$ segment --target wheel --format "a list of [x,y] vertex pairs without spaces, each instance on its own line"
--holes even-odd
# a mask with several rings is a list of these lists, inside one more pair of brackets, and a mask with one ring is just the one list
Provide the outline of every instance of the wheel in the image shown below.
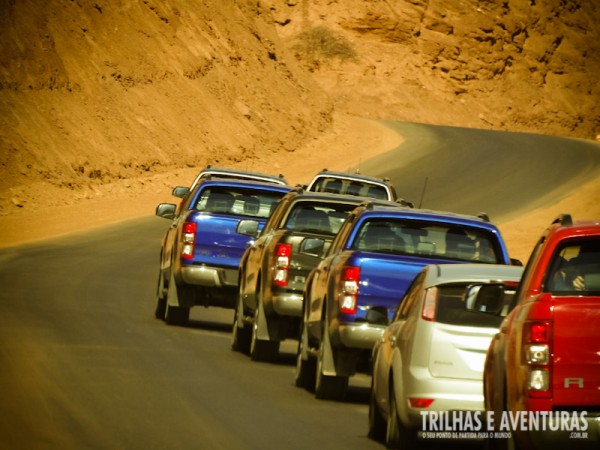
[[343,400],[346,394],[348,385],[348,377],[340,376],[331,376],[323,374],[323,359],[325,348],[324,344],[325,338],[325,334],[329,331],[324,326],[320,329],[324,330],[320,345],[318,355],[316,367],[315,394],[316,398],[321,399],[337,400],[339,401]]
[[162,270],[159,270],[158,284],[157,289],[157,302],[155,312],[155,318],[162,320],[166,319],[165,318],[166,309],[167,301],[166,292],[164,284],[164,279],[163,275]]
[[274,341],[262,340],[258,338],[258,328],[260,317],[259,311],[260,307],[260,298],[255,311],[252,326],[252,330],[250,346],[250,356],[253,361],[271,362],[275,360],[279,352],[279,341]]
[[308,348],[308,337],[305,322],[302,321],[301,331],[299,339],[296,362],[295,385],[310,390],[314,390],[315,384],[315,374],[316,368],[314,359],[309,357],[305,360],[302,356],[303,351]]
[[368,420],[369,422],[369,428],[368,437],[375,440],[379,441],[383,441],[386,435],[387,425],[377,405],[374,387],[373,378],[371,384],[370,399]]
[[402,423],[398,415],[393,383],[390,384],[389,403],[389,410],[385,440],[386,448],[395,449],[400,448],[408,450],[416,448],[417,431],[407,427]]
[[189,318],[190,308],[169,306],[167,302],[166,307],[165,318],[165,322],[169,325],[174,325],[183,326],[188,322]]
[[250,349],[251,331],[249,327],[243,323],[240,325],[239,321],[240,319],[239,315],[243,315],[243,302],[241,296],[240,296],[235,310],[234,319],[232,328],[231,345],[232,350],[248,354]]

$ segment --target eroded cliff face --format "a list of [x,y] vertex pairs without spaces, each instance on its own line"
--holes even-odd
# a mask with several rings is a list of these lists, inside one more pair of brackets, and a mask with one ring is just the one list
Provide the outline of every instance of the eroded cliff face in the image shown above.
[[277,152],[290,152],[330,126],[332,104],[307,73],[298,67],[293,57],[288,57],[278,38],[270,13],[257,2],[200,0],[126,0],[120,1],[20,0],[2,2],[0,8],[0,173],[0,191],[38,179],[66,187],[93,182],[105,182],[188,166],[202,167],[208,163],[226,165],[243,159],[249,161]]
[[[392,0],[300,0],[285,3],[270,1],[279,32],[307,68],[335,100],[337,107],[343,106],[358,114],[402,120],[594,138],[600,131],[600,7],[598,3],[584,0]],[[326,57],[319,49],[298,45],[300,39],[309,31],[324,36],[322,42],[343,41],[350,50],[340,51],[337,58]]]
[[73,198],[95,196],[99,186],[127,183],[180,168],[201,167],[208,163],[285,171],[272,163],[274,159],[293,166],[294,152],[330,132],[334,114],[542,133],[591,138],[600,132],[600,48],[600,8],[597,2],[585,0],[286,0],[104,0],[93,2],[78,0],[1,0],[0,9],[0,215],[11,214],[31,205],[69,204]]

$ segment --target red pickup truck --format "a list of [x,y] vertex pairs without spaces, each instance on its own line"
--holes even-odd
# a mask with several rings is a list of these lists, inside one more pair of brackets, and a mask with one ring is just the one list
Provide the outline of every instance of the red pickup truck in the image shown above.
[[[487,353],[484,371],[484,389],[485,407],[495,427],[489,442],[493,448],[600,448],[600,221],[574,222],[570,215],[561,215],[555,220],[538,241],[526,266],[521,282],[498,333],[492,341]],[[501,291],[500,286],[490,286],[488,294],[494,290]]]

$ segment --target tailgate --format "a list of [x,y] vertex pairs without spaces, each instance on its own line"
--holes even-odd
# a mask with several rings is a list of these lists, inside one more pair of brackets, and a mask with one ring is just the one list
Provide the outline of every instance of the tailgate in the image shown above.
[[366,252],[355,252],[346,264],[351,265],[356,265],[360,267],[360,281],[358,299],[359,306],[386,306],[390,312],[389,318],[392,319],[394,311],[400,302],[406,291],[418,273],[425,265],[440,262],[439,260],[426,260],[396,255],[377,254]]
[[[246,249],[246,244],[252,239],[248,236],[237,233],[236,228],[241,218],[212,215],[202,214],[197,214],[187,219],[197,222],[197,227],[195,249],[194,264],[204,264],[212,266],[225,267],[238,267],[242,256]],[[260,226],[263,226],[264,220]]]
[[553,324],[553,400],[554,406],[600,406],[600,297],[555,297],[554,301]]
[[[284,241],[292,244],[292,252],[291,263],[289,271],[289,281],[288,290],[303,292],[306,280],[309,274],[320,262],[331,243],[333,236],[329,236],[306,234],[298,234],[294,235],[288,235]],[[317,249],[310,245],[304,245],[310,242],[317,242],[321,242]]]
[[498,328],[483,328],[451,325],[434,322],[430,346],[429,359],[429,369],[432,376],[437,377],[477,380],[482,380],[485,357],[492,338],[498,332]]

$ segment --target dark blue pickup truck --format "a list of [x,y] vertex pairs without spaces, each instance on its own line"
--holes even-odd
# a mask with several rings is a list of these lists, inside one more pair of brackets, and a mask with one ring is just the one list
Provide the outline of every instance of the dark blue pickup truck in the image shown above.
[[174,220],[165,235],[161,250],[157,295],[156,317],[164,320],[169,324],[181,325],[187,322],[191,306],[199,305],[235,308],[238,288],[238,267],[248,242],[264,224],[281,198],[290,190],[290,186],[239,180],[211,179],[202,181],[185,197],[179,208],[174,204],[164,203],[157,206],[156,215]]
[[381,337],[386,324],[391,318],[406,290],[419,271],[426,265],[464,262],[490,264],[512,264],[499,231],[485,216],[477,217],[414,209],[378,206],[371,203],[357,208],[350,214],[331,245],[325,257],[310,274],[305,283],[303,315],[297,358],[296,385],[309,388],[314,387],[317,398],[342,399],[345,394],[349,378],[362,366],[367,368],[372,346]]

